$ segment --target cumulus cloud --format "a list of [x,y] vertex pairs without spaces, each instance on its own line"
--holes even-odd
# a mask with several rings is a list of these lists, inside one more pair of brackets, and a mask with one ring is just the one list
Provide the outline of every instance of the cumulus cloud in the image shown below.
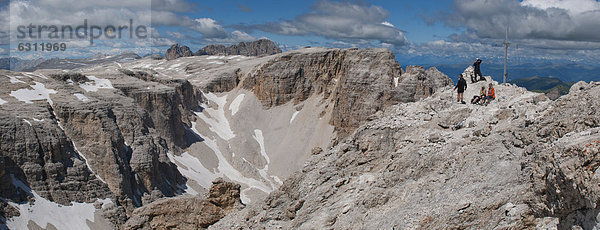
[[166,33],[170,36],[178,39],[182,39],[185,38],[185,35],[182,33],[175,31],[167,31]]
[[195,24],[191,28],[199,32],[204,35],[205,38],[226,38],[228,34],[226,30],[219,24],[213,19],[209,18],[199,18],[194,20]]
[[231,44],[241,42],[253,41],[259,39],[246,33],[241,31],[235,30],[223,38],[206,38],[190,39],[193,43],[199,45],[220,44]]
[[331,39],[351,42],[359,40],[375,40],[380,42],[402,46],[409,43],[402,31],[396,28],[390,23],[386,21],[390,13],[386,10],[379,6],[371,5],[357,4],[349,2],[338,2],[322,0],[315,3],[312,8],[311,12],[300,15],[291,20],[255,25],[238,25],[237,28],[248,30],[259,30],[271,33],[294,36],[295,35],[313,35],[322,36]]
[[515,39],[530,39],[550,41],[568,41],[563,43],[557,42],[548,42],[548,44],[556,46],[546,48],[570,48],[573,42],[580,42],[579,45],[600,42],[600,35],[597,31],[600,26],[600,3],[595,0],[525,0],[521,2],[517,0],[455,0],[453,4],[454,12],[445,18],[445,22],[450,26],[468,28],[464,35],[456,38],[497,39],[504,38],[507,26],[510,27],[510,38]]

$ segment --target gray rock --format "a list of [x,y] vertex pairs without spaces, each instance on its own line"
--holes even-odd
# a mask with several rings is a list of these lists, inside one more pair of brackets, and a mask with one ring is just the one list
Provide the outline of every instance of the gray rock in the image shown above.
[[171,60],[176,59],[182,57],[187,57],[192,56],[194,55],[189,48],[190,47],[184,46],[179,46],[179,44],[173,44],[166,52],[165,57],[167,60]]
[[[348,137],[330,148],[326,153],[312,156],[301,171],[288,178],[280,188],[269,195],[263,202],[250,205],[243,210],[226,217],[214,225],[213,229],[232,228],[280,228],[309,229],[315,228],[352,229],[442,229],[451,227],[465,229],[527,229],[532,228],[567,229],[576,228],[591,229],[596,227],[600,189],[595,173],[599,170],[600,140],[597,110],[600,106],[600,85],[593,85],[580,92],[573,92],[554,101],[537,101],[538,94],[528,92],[512,86],[497,85],[495,89],[505,95],[504,100],[486,106],[459,105],[441,100],[455,94],[451,89],[442,90],[430,97],[415,103],[395,105],[386,109],[385,116],[370,121],[359,127]],[[453,131],[438,128],[440,123],[454,124],[458,121],[473,125]],[[433,113],[446,115],[430,121],[423,120],[420,116]],[[511,109],[498,119],[496,111],[511,105]],[[512,144],[519,141],[529,151]],[[530,111],[527,116],[517,116],[523,111]],[[474,132],[482,133],[471,137],[464,135]],[[447,140],[442,144],[438,142],[442,137]],[[300,208],[295,207],[298,202],[303,202]]]
[[240,185],[216,179],[206,197],[197,196],[193,197],[173,198],[160,200],[135,210],[132,216],[123,227],[124,229],[204,229],[210,226],[229,213],[239,210],[244,206],[241,202],[240,197]]
[[260,40],[249,42],[241,42],[235,46],[235,44],[228,47],[221,45],[210,45],[203,48],[199,50],[195,53],[196,56],[205,55],[232,55],[255,56],[271,55],[283,52],[275,43],[267,39],[260,39]]

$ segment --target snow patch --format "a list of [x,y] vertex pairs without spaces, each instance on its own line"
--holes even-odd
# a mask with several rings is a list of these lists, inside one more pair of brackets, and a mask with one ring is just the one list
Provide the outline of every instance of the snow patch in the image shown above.
[[399,79],[399,77],[394,77],[393,80],[394,78],[394,83],[395,87],[398,87]]
[[168,69],[173,69],[178,67],[182,65],[182,63],[179,63],[171,65]]
[[31,122],[29,120],[25,119],[23,119],[24,122],[28,124],[30,125],[28,126],[32,126]]
[[34,121],[39,122],[43,122],[44,120],[45,119],[41,119],[33,118]]
[[208,64],[226,64],[224,62],[216,61],[210,61],[212,62],[208,62]]
[[50,89],[45,88],[44,84],[37,82],[33,82],[36,84],[34,85],[30,85],[30,87],[34,89],[33,90],[27,89],[21,89],[14,91],[11,92],[10,95],[16,98],[20,101],[22,101],[26,103],[34,103],[31,101],[37,100],[41,100],[46,99],[51,106],[53,103],[49,95],[51,94],[55,94],[58,92],[57,91]]
[[247,192],[252,188],[246,188],[242,190],[241,190],[240,194],[240,198],[243,204],[248,204],[252,201],[251,200],[246,194],[246,192]]
[[46,76],[42,74],[32,73],[22,73],[28,76],[33,79],[33,77],[38,77],[44,79],[46,79],[47,81],[48,77],[46,77]]
[[272,188],[259,181],[255,179],[246,177],[229,163],[220,150],[215,140],[208,138],[207,137],[203,143],[213,150],[219,161],[218,166],[218,175],[225,176],[230,179],[237,182],[245,184],[252,188],[256,188],[268,194],[273,190]]
[[240,94],[232,101],[229,107],[232,113],[232,116],[236,114],[239,110],[239,107],[244,98],[245,94]]
[[[199,160],[191,155],[187,152],[182,153],[180,156],[176,156],[168,152],[167,155],[171,162],[175,163],[180,173],[187,178],[195,181],[204,188],[209,189],[212,184],[212,181],[219,177],[214,173],[205,168]],[[186,192],[193,195],[197,194],[188,184]]]
[[5,104],[8,102],[0,98],[0,105]]
[[12,76],[8,76],[10,80],[10,81],[12,84],[21,83],[27,83],[18,79],[16,78],[18,77]]
[[20,216],[9,218],[6,220],[6,224],[9,229],[28,229],[28,224],[30,220],[43,228],[48,228],[50,224],[59,229],[90,229],[86,222],[88,220],[93,222],[95,209],[93,203],[84,203],[72,202],[70,206],[66,206],[52,202],[40,196],[34,191],[30,189],[22,182],[17,179],[11,174],[12,181],[15,186],[20,188],[25,191],[29,191],[30,193],[35,199],[34,203],[25,202],[22,204],[11,202],[7,202],[12,206],[19,210]]
[[84,95],[79,93],[75,93],[74,96],[75,96],[81,101],[86,102],[91,100]]
[[267,163],[268,164],[270,163],[270,159],[266,152],[264,141],[264,137],[262,131],[259,129],[255,129],[254,131],[255,135],[253,137],[258,143],[260,147],[261,152],[260,150],[262,156],[263,156]]
[[[208,100],[213,102],[218,105],[216,110],[211,108],[206,108],[205,110],[210,116],[210,118],[203,113],[195,112],[198,117],[207,124],[209,125],[209,129],[214,132],[220,137],[224,140],[230,140],[235,136],[225,115],[224,107],[227,101],[227,95],[219,97],[213,93],[203,94]],[[206,107],[205,105],[202,107]]]
[[[206,137],[203,143],[213,151],[218,160],[218,165],[214,173],[203,167],[199,161],[188,154],[182,154],[181,159],[173,156],[172,160],[176,160],[182,164],[186,164],[190,167],[185,166],[189,169],[179,169],[181,173],[187,177],[186,173],[192,174],[188,178],[195,180],[206,189],[209,189],[212,181],[218,177],[226,177],[233,181],[246,185],[250,188],[256,188],[268,194],[274,189],[270,186],[268,186],[264,183],[255,179],[246,177],[229,163],[219,148],[215,138],[213,139]],[[200,134],[196,128],[196,123],[192,121],[192,126],[191,130],[204,138],[206,136]],[[249,201],[246,196],[245,200]],[[226,98],[226,96],[221,98]]]
[[90,81],[84,83],[79,85],[79,86],[87,92],[96,92],[100,89],[114,89],[109,79],[101,79],[94,76],[87,76],[87,77]]
[[292,116],[289,123],[292,124],[293,121],[297,115],[298,115],[300,111],[295,111],[292,115]]

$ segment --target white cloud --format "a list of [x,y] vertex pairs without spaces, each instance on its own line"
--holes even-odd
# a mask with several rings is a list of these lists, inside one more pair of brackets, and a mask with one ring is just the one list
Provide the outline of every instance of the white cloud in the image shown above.
[[549,10],[550,8],[554,8],[566,10],[572,16],[590,11],[600,10],[600,2],[593,0],[523,0],[520,5],[534,7],[543,10]]
[[185,38],[185,35],[179,32],[169,31],[165,32],[170,36],[171,36],[175,38],[181,39]]
[[575,41],[600,42],[600,35],[597,31],[600,26],[600,3],[594,0],[525,0],[521,3],[517,0],[455,0],[453,6],[454,13],[446,18],[448,25],[467,28],[467,32],[479,39],[500,39],[504,38],[506,27],[510,26],[510,37],[518,39],[541,39],[561,41]]
[[385,21],[380,24],[391,27],[396,27],[394,25],[387,21]]
[[236,30],[232,32],[225,38],[211,38],[203,39],[203,43],[210,44],[229,44],[241,42],[252,41],[257,40],[257,38],[246,33],[241,31]]
[[380,42],[402,46],[409,43],[401,30],[394,28],[392,24],[386,21],[390,13],[386,10],[379,6],[371,5],[357,4],[349,2],[339,2],[324,0],[315,3],[312,8],[311,12],[300,15],[291,20],[255,25],[239,25],[238,28],[250,30],[258,29],[267,32],[291,36],[302,35],[315,35],[341,41],[354,42],[362,40],[378,41]]
[[191,27],[193,29],[201,33],[204,37],[209,38],[226,38],[227,36],[227,31],[219,24],[213,19],[209,18],[199,18],[194,20],[197,23]]

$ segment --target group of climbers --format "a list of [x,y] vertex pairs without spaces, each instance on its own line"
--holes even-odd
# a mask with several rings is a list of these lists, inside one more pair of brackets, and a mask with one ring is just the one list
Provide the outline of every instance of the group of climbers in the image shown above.
[[481,90],[479,95],[475,95],[471,101],[472,104],[477,104],[482,105],[487,104],[493,100],[495,99],[495,90],[492,83],[489,84],[489,89],[486,90],[485,86],[482,86]]
[[[495,99],[495,90],[491,82],[487,90],[483,85],[479,95],[475,95],[471,101],[472,104],[477,104],[481,105],[488,104]],[[466,104],[463,99],[464,92],[467,88],[467,83],[463,76],[463,74],[459,74],[459,79],[456,86],[454,88],[457,92],[457,102],[459,103]],[[481,59],[477,58],[474,64],[475,68],[475,73],[470,77],[473,83],[477,82],[477,76],[479,76],[481,80],[485,81],[485,79],[482,75],[480,69]]]

